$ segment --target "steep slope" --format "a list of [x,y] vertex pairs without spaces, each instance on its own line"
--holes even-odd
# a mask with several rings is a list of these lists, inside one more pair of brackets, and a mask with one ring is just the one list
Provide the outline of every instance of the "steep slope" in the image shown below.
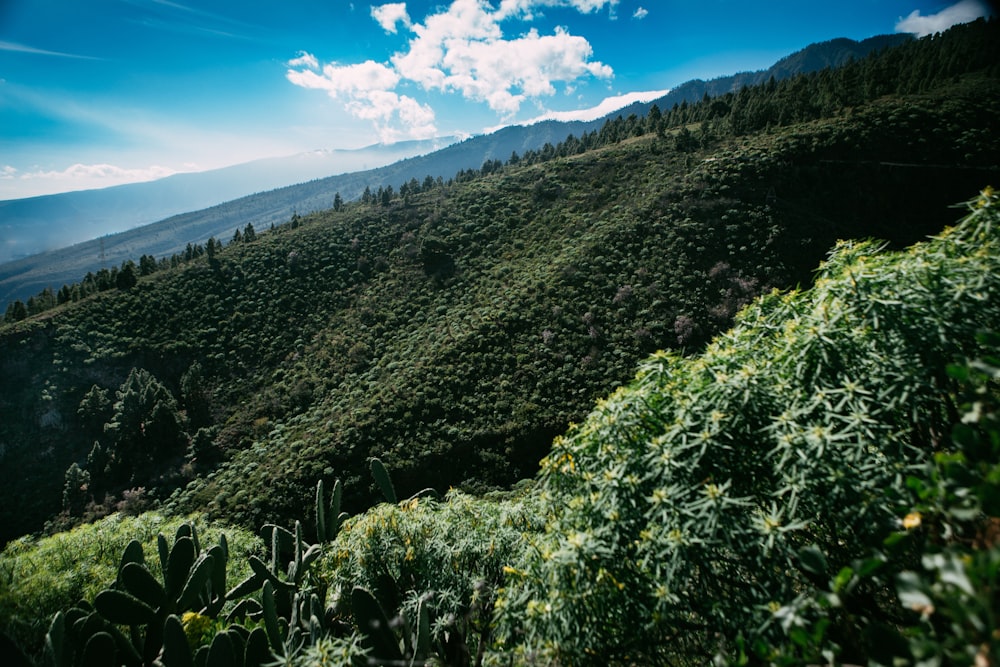
[[60,285],[80,280],[84,274],[148,254],[159,258],[183,251],[188,243],[203,243],[210,237],[229,239],[237,229],[249,223],[260,229],[285,223],[295,214],[328,209],[338,191],[346,201],[359,198],[367,186],[374,190],[384,186],[398,187],[412,179],[422,181],[428,176],[450,178],[460,170],[477,169],[487,160],[509,158],[514,151],[519,153],[564,140],[568,134],[585,131],[598,124],[544,122],[530,128],[506,128],[490,135],[467,140],[433,153],[399,161],[385,167],[333,176],[242,197],[198,211],[176,215],[161,221],[67,247],[0,264],[0,303],[26,298],[48,287],[57,290]]
[[[821,266],[813,289],[763,297],[740,314],[736,325],[694,358],[661,352],[643,362],[634,380],[600,403],[582,424],[557,440],[539,475],[539,494],[548,508],[546,528],[537,532],[499,601],[509,646],[538,664],[669,664],[683,656],[694,664],[724,658],[741,665],[749,653],[766,664],[918,662],[921,656],[961,660],[996,655],[995,618],[999,606],[994,576],[1000,544],[989,526],[998,514],[998,380],[996,327],[1000,319],[999,198],[988,189],[970,203],[971,214],[938,237],[898,253],[886,253],[873,242],[841,242]],[[926,511],[924,531],[919,512],[900,522],[915,505]]]
[[860,41],[842,38],[814,44],[783,58],[767,69],[719,77],[706,81],[697,79],[685,82],[672,89],[664,97],[645,103],[634,103],[617,113],[627,115],[634,113],[643,117],[654,104],[663,109],[669,109],[676,104],[691,104],[702,100],[705,96],[716,97],[739,91],[742,87],[759,85],[773,78],[778,81],[801,74],[817,72],[826,68],[837,68],[872,55],[876,55],[884,49],[905,44],[913,40],[912,35],[902,34],[876,36]]
[[810,105],[842,86],[844,77],[816,76],[732,97],[728,117],[714,116],[713,100],[657,119],[625,120],[526,160],[391,197],[316,214],[139,280],[132,288],[102,292],[4,328],[0,334],[0,372],[5,379],[0,430],[5,469],[18,471],[1,490],[5,538],[34,528],[59,509],[67,471],[76,464],[66,500],[70,510],[94,502],[88,512],[108,511],[124,498],[167,499],[174,509],[204,508],[253,527],[267,519],[299,516],[315,479],[343,476],[358,503],[366,502],[368,457],[379,454],[395,470],[401,492],[429,486],[487,488],[531,475],[553,437],[586,413],[593,399],[625,381],[637,359],[657,348],[696,348],[727,323],[741,304],[770,287],[808,283],[813,268],[838,238],[876,236],[904,245],[939,230],[954,218],[951,204],[997,176],[998,138],[987,130],[1000,111],[998,81],[987,71],[959,76],[945,70],[944,80],[919,94],[884,96],[844,112],[832,102],[827,117],[750,132],[789,110],[811,119],[821,112]]

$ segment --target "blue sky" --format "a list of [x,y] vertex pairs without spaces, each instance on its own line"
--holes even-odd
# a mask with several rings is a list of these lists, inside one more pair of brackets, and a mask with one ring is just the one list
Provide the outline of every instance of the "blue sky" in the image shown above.
[[437,136],[478,134],[506,125],[546,117],[596,117],[598,111],[649,97],[686,81],[763,68],[810,43],[841,37],[857,39],[900,31],[926,34],[988,12],[986,0],[842,0],[836,3],[793,0],[459,0],[386,2],[215,0],[0,0],[0,199],[105,186],[323,148],[356,148],[376,143]]

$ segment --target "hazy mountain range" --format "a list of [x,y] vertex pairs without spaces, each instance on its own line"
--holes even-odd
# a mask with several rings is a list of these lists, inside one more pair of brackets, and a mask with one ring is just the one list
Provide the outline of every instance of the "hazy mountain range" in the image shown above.
[[257,229],[285,222],[296,212],[303,213],[329,208],[337,192],[347,201],[359,197],[366,187],[397,186],[414,178],[421,180],[427,176],[449,178],[462,169],[477,169],[487,160],[506,160],[514,152],[520,153],[600,128],[612,116],[644,115],[654,103],[662,109],[733,91],[745,86],[839,65],[913,38],[908,35],[884,35],[860,41],[838,39],[811,45],[782,59],[766,70],[739,73],[706,81],[692,79],[656,101],[633,104],[598,120],[569,122],[547,121],[528,126],[513,126],[457,143],[451,138],[373,146],[357,150],[323,150],[282,158],[266,159],[207,172],[179,174],[152,182],[0,202],[0,275],[0,304],[80,280],[86,273],[147,254],[159,257],[182,251],[188,243],[202,243],[212,236],[227,241],[237,229],[251,222]]
[[453,136],[438,139],[369,146],[361,149],[318,150],[279,158],[267,158],[208,171],[177,174],[153,181],[28,198],[0,201],[0,263],[155,222],[177,214],[201,209],[253,193],[271,190],[336,174],[368,170],[414,156],[434,151],[457,141]]

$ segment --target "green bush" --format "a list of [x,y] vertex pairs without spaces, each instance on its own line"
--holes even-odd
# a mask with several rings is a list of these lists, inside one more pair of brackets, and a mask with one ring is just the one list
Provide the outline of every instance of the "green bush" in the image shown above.
[[430,638],[440,660],[465,650],[473,654],[485,649],[491,638],[491,620],[496,594],[506,574],[524,551],[524,533],[541,531],[543,514],[533,493],[518,492],[503,498],[478,498],[453,490],[442,501],[417,497],[394,504],[383,503],[347,521],[317,566],[318,576],[328,580],[333,607],[346,610],[352,589],[359,586],[374,591],[387,614],[415,628],[420,605],[430,608]]
[[[979,336],[982,348],[976,358],[948,366],[949,375],[961,384],[959,420],[951,429],[950,446],[945,447],[906,478],[907,493],[898,506],[898,528],[866,556],[836,571],[829,568],[823,552],[812,546],[799,553],[814,575],[827,578],[828,583],[809,590],[775,613],[787,637],[782,642],[743,642],[739,663],[755,658],[778,664],[798,664],[843,656],[851,648],[840,645],[841,638],[827,631],[846,613],[870,646],[869,661],[878,664],[994,664],[1000,651],[1000,544],[1000,357],[1000,336],[992,332]],[[895,600],[896,623],[889,625],[857,603],[858,598],[874,588]]]
[[[635,381],[603,401],[584,423],[557,440],[540,473],[541,499],[552,512],[545,534],[533,538],[523,572],[513,577],[500,601],[501,648],[514,650],[524,659],[595,663],[660,662],[678,654],[703,661],[735,649],[742,638],[782,643],[793,626],[784,616],[798,598],[829,586],[827,575],[866,558],[899,526],[899,505],[909,495],[906,478],[950,446],[946,434],[958,419],[957,384],[944,369],[976,348],[976,335],[999,322],[1000,260],[997,197],[987,189],[960,225],[902,253],[882,253],[874,242],[842,243],[824,264],[811,291],[769,295],[743,310],[734,329],[716,339],[697,359],[662,352],[643,363]],[[872,584],[854,592],[851,608],[831,613],[823,629],[844,660],[862,661],[872,654],[876,640],[855,622],[860,616],[890,627],[905,621],[889,590]]]

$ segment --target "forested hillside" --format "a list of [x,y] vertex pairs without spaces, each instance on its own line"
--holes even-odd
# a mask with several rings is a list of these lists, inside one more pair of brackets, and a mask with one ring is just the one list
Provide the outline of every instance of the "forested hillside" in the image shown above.
[[53,537],[13,539],[0,556],[0,640],[41,659],[99,664],[449,664],[992,664],[997,658],[1000,491],[999,197],[987,184],[1000,176],[995,120],[1000,112],[997,24],[979,21],[848,66],[608,124],[601,130],[438,181],[385,189],[269,230],[238,229],[228,244],[212,241],[168,262],[148,261],[83,281],[32,315],[10,312],[0,334],[5,485],[2,491],[4,537],[118,513]]
[[373,192],[360,201],[293,221],[272,231],[243,229],[226,248],[215,240],[184,257],[85,280],[26,320],[14,313],[0,340],[4,380],[2,438],[5,469],[13,472],[2,491],[4,538],[33,530],[62,510],[62,519],[163,502],[173,510],[202,509],[253,528],[264,520],[298,517],[316,479],[342,477],[359,505],[369,498],[365,461],[380,455],[393,470],[401,489],[459,486],[473,491],[502,486],[531,475],[552,439],[628,376],[639,359],[656,349],[696,350],[754,296],[772,289],[810,283],[813,268],[838,238],[878,236],[900,247],[938,231],[955,216],[949,206],[996,177],[997,136],[988,130],[999,113],[995,25],[979,22],[834,70],[763,85],[709,101],[607,123],[603,129],[442,181],[429,180]]

